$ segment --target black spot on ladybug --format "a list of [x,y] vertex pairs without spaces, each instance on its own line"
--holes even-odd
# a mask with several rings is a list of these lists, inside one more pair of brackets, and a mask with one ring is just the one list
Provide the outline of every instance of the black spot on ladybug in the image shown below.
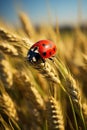
[[45,56],[46,56],[46,52],[43,52],[42,55]]
[[42,46],[46,46],[43,42]]

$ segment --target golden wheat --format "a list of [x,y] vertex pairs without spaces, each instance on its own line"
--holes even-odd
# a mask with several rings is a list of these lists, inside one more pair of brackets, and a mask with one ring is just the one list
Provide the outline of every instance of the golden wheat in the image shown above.
[[[66,31],[66,33],[61,33],[58,27],[56,31],[51,25],[47,26],[44,24],[37,29],[33,27],[31,22],[27,15],[23,12],[19,14],[19,18],[22,25],[22,28],[13,27],[10,25],[6,25],[3,21],[0,25],[0,123],[0,129],[12,130],[16,128],[19,130],[18,125],[25,130],[48,130],[46,129],[55,130],[62,130],[66,129],[73,130],[80,130],[78,129],[86,130],[87,122],[87,105],[83,101],[85,97],[87,100],[87,90],[86,86],[87,82],[87,49],[86,40],[87,42],[86,34],[78,28],[70,32]],[[56,54],[56,58],[55,57],[53,62],[48,59],[45,61],[45,65],[42,61],[39,63],[30,63],[27,59],[27,55],[28,51],[33,44],[33,41],[39,40],[42,39],[50,39],[56,43],[58,49],[58,53]],[[61,57],[62,61],[59,60],[60,59]],[[68,66],[68,69],[65,67]],[[61,99],[61,101],[57,99]],[[66,124],[64,123],[66,120]],[[55,60],[57,58],[59,59]],[[67,52],[66,50],[67,47]]]

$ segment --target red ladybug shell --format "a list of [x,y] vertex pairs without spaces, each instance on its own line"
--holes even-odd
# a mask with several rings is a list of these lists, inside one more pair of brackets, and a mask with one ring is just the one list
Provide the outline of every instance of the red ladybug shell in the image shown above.
[[37,47],[38,51],[40,55],[43,59],[48,58],[49,58],[55,55],[56,51],[56,46],[52,41],[48,40],[41,40],[37,42],[31,47],[31,49]]

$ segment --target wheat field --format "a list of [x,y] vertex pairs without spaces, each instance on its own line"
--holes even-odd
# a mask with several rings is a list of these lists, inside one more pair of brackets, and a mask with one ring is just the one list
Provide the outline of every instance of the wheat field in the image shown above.
[[[48,27],[44,24],[38,28],[35,28],[32,24],[29,18],[23,11],[19,16],[21,26],[19,27],[8,24],[3,21],[0,21],[0,130],[87,130],[87,32],[78,27],[73,28],[72,31],[61,32],[57,23],[55,30],[50,23]],[[54,58],[54,62],[47,59],[44,67],[43,63],[38,63],[33,64],[29,63],[26,59],[27,53],[29,49],[33,44],[42,39],[48,39],[52,41],[56,44],[57,48],[57,52]]]

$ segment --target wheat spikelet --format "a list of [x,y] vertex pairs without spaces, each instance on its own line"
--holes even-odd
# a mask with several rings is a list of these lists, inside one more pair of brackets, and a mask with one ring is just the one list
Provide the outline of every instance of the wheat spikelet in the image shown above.
[[60,103],[53,98],[54,97],[49,97],[49,98],[46,104],[47,120],[48,126],[48,130],[64,130],[64,122],[63,115],[61,109]]
[[6,87],[11,87],[13,83],[13,79],[12,68],[9,62],[8,61],[7,57],[0,51],[0,78],[3,82]]
[[20,13],[19,17],[22,24],[23,29],[26,34],[27,34],[29,38],[31,38],[34,32],[34,29],[32,25],[28,16],[23,12],[21,13]]

